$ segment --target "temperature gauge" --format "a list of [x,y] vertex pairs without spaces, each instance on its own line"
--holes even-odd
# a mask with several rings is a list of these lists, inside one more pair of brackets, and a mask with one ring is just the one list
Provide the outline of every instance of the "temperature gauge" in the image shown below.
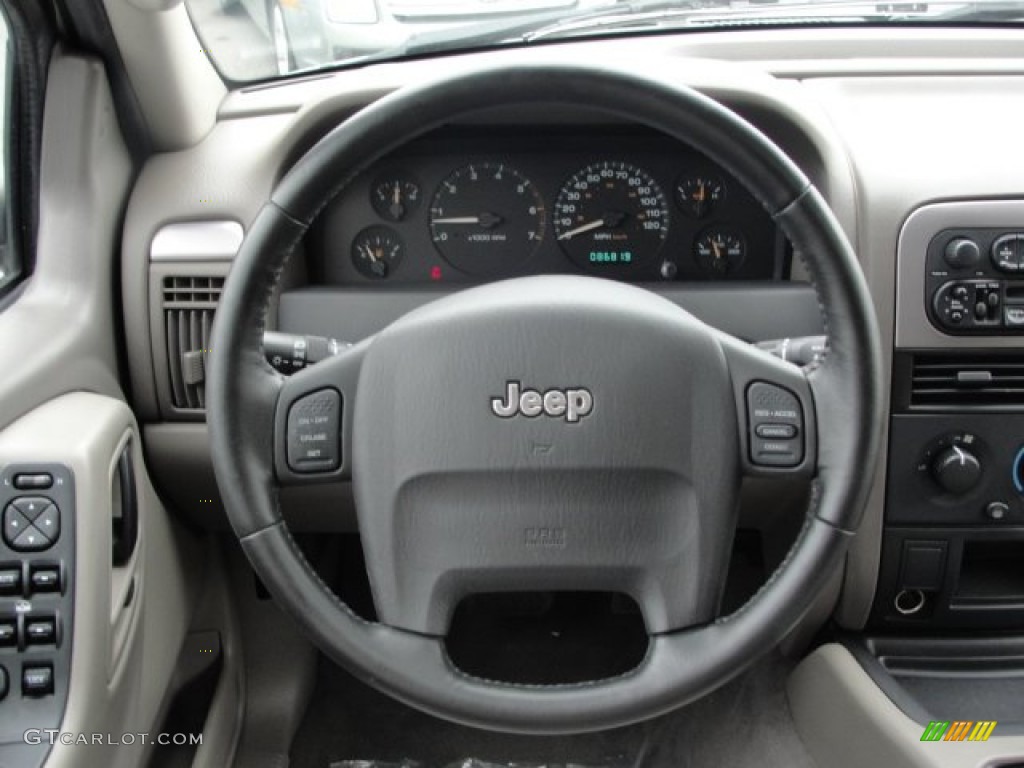
[[725,227],[714,227],[701,234],[695,244],[695,258],[701,270],[713,276],[722,277],[737,270],[742,264],[746,255],[746,245],[742,234],[733,228]]
[[374,185],[371,195],[371,202],[375,211],[384,219],[396,222],[404,220],[418,206],[420,199],[420,188],[418,184],[407,178],[394,177],[381,179]]
[[677,184],[675,191],[676,203],[684,212],[695,218],[702,218],[708,215],[713,209],[724,197],[726,187],[717,179],[708,175],[694,175],[685,177]]
[[387,227],[375,226],[362,230],[353,241],[351,251],[353,264],[359,273],[370,279],[385,279],[391,275],[400,262],[404,252],[404,245],[396,233]]

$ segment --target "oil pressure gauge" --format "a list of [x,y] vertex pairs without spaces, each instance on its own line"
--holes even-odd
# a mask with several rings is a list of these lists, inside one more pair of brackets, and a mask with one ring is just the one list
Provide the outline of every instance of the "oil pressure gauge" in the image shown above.
[[373,226],[360,231],[354,238],[351,249],[351,256],[353,264],[359,273],[370,279],[385,279],[391,275],[400,262],[404,253],[404,246],[398,235],[389,228],[381,226]]

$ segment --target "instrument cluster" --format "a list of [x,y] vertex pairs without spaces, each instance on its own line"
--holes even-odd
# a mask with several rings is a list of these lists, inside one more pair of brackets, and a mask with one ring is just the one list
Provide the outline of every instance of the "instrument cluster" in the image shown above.
[[451,129],[431,135],[392,153],[349,184],[325,211],[313,232],[315,269],[325,284],[378,284],[469,283],[534,274],[589,274],[632,282],[784,279],[788,270],[789,248],[768,214],[733,177],[704,156],[670,138],[645,129],[609,127],[600,130],[540,129],[487,129]]

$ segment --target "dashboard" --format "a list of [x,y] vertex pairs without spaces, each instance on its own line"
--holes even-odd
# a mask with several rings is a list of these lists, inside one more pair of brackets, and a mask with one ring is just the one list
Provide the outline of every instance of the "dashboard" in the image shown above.
[[[1020,364],[1020,337],[1013,327],[1019,272],[998,254],[1024,230],[1024,169],[1017,146],[1024,102],[1024,71],[1017,32],[987,30],[969,36],[950,30],[902,30],[896,47],[889,31],[834,29],[742,32],[563,44],[546,49],[549,56],[594,55],[658,65],[731,108],[773,139],[819,189],[853,244],[872,292],[891,382],[887,449],[878,455],[876,479],[835,613],[840,625],[922,631],[951,626],[1019,627],[1024,584],[1012,568],[1024,552],[1024,458],[1019,463],[1019,399],[991,413],[1000,383],[986,389],[982,377]],[[564,272],[633,281],[683,306],[700,319],[749,342],[821,334],[817,301],[801,262],[764,212],[729,174],[677,141],[605,114],[525,106],[468,117],[395,150],[354,177],[318,217],[283,274],[268,322],[274,330],[356,342],[449,290],[511,276]],[[232,92],[220,105],[216,124],[198,144],[154,157],[141,171],[125,219],[123,293],[132,389],[155,474],[176,505],[206,524],[211,514],[193,501],[216,494],[207,455],[200,386],[185,375],[205,347],[203,337],[244,229],[298,157],[347,116],[395,88],[469,66],[515,61],[532,52],[511,51],[384,66]],[[950,451],[958,459],[970,439],[981,473],[968,491],[948,480]],[[1008,114],[1006,119],[983,121],[973,141],[963,141],[963,125],[946,119],[952,92],[969,115]],[[963,320],[945,324],[944,285],[969,282]],[[956,267],[963,244],[948,258],[951,243],[969,239],[978,247],[976,264]],[[951,380],[952,399],[919,388],[935,371]],[[985,315],[978,310],[980,282],[998,284],[998,313],[985,286]],[[234,225],[238,238],[219,241],[208,226]],[[485,256],[467,260],[464,246],[471,237]],[[309,528],[343,524],[332,519],[308,517]],[[922,557],[932,567],[923,580],[914,571]],[[165,248],[170,231],[187,236]]]
[[631,282],[766,281],[788,278],[790,250],[769,215],[726,170],[676,140],[637,126],[532,126],[528,128],[494,125],[448,128],[403,147],[361,174],[328,207],[310,236],[315,281],[328,285],[372,286],[478,282],[532,274],[584,274]]

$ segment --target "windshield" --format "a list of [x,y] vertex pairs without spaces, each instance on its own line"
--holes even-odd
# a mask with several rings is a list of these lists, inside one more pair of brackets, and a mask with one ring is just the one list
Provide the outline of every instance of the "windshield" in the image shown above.
[[292,73],[464,49],[530,44],[590,36],[654,33],[690,29],[776,25],[869,24],[952,24],[1013,23],[1024,20],[1024,0],[988,0],[970,3],[951,0],[855,2],[848,0],[573,0],[185,0],[206,51],[227,81],[247,82],[285,76]]

